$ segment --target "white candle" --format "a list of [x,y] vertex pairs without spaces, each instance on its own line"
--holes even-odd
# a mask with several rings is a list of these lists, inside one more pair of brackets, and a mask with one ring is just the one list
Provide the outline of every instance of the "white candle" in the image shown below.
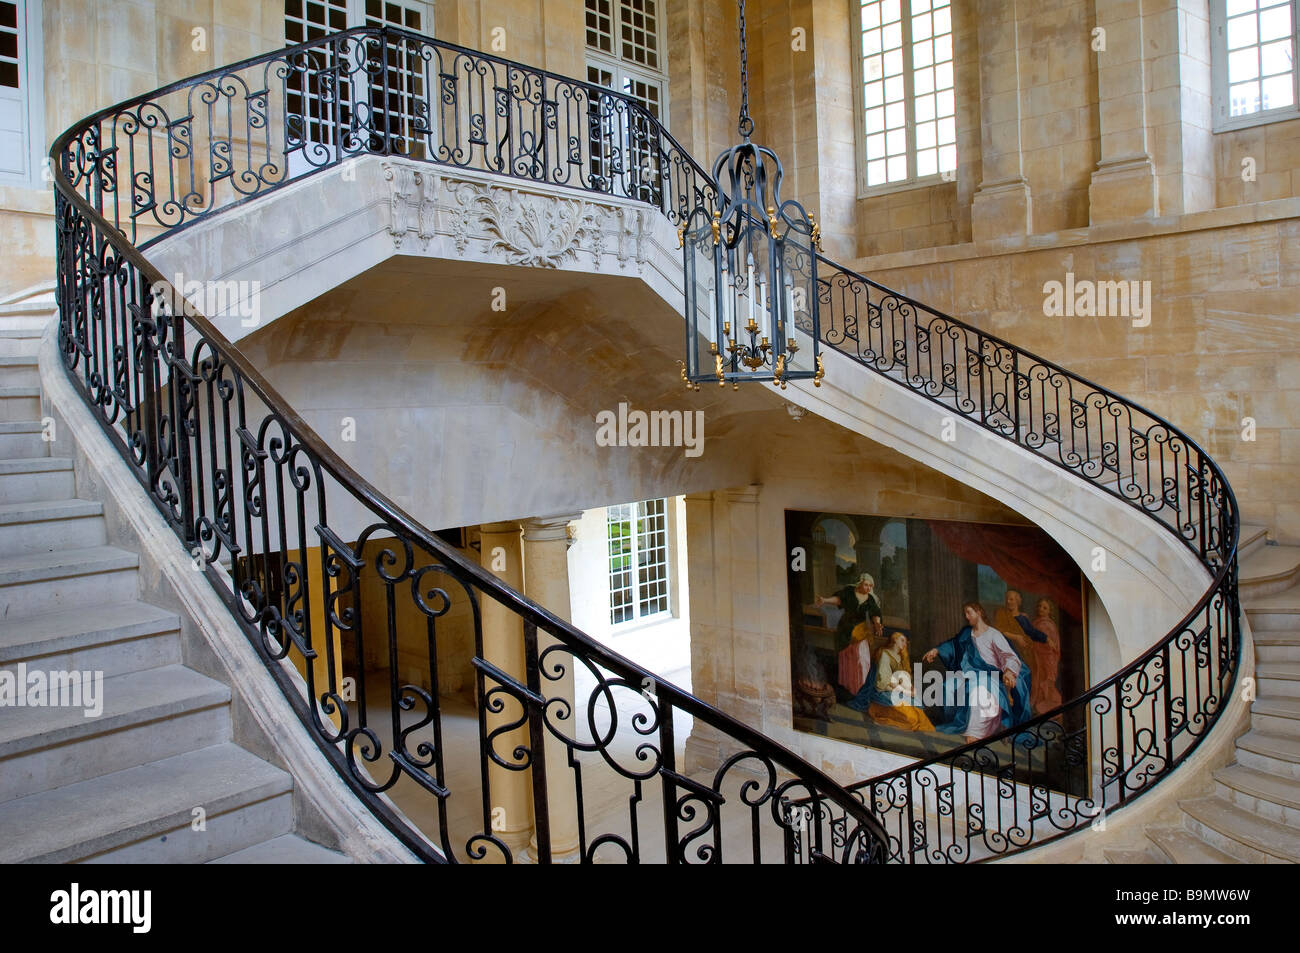
[[782,329],[784,337],[784,332],[790,332],[789,335],[793,339],[792,331],[795,326],[793,295],[793,285],[791,280],[787,276],[786,283],[786,306],[785,325]]
[[754,271],[751,255],[750,262],[747,267],[748,277],[746,286],[747,290],[749,306],[749,322],[752,326],[754,322],[755,297],[754,292]]

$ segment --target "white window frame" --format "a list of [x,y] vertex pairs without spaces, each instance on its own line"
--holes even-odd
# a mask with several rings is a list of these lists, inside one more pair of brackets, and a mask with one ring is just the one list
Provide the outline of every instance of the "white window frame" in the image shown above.
[[[582,31],[586,66],[608,71],[614,77],[611,91],[637,99],[624,88],[629,80],[653,84],[659,91],[659,114],[655,120],[663,128],[668,128],[669,107],[668,58],[665,42],[665,0],[657,0],[657,10],[655,40],[660,65],[657,71],[625,59],[621,55],[620,0],[611,0],[611,24],[613,52],[607,53],[587,44],[585,15],[587,6],[583,3],[584,17]],[[630,143],[626,134],[622,146],[625,158],[631,155]],[[630,165],[624,172],[624,176],[633,175]]]
[[43,87],[44,79],[43,55],[42,0],[17,0],[20,69],[18,90],[5,89],[5,96],[19,103],[22,115],[23,154],[26,167],[22,172],[0,172],[0,185],[42,189],[50,186],[53,178],[46,166]]
[[[631,580],[631,617],[618,622],[614,621],[614,600],[613,571],[610,566],[612,555],[610,548],[610,528],[613,513],[618,507],[608,507],[606,511],[605,563],[606,577],[609,588],[608,611],[610,628],[620,631],[642,625],[653,624],[673,618],[674,564],[673,527],[673,498],[659,498],[622,504],[630,510],[630,531],[631,547],[629,552]],[[641,609],[644,600],[640,575],[641,567],[639,557],[644,550],[640,549],[638,524],[644,517],[642,508],[649,503],[659,503],[662,507],[663,533],[664,537],[663,560],[654,564],[663,567],[664,594],[652,598],[664,600],[664,608],[653,612],[642,614]]]
[[[419,34],[433,37],[434,0],[381,0],[408,10],[414,10],[420,14],[421,23]],[[346,20],[344,28],[349,29],[367,26],[366,0],[346,0],[345,9]],[[309,172],[315,168],[298,153],[289,156],[289,170],[291,177],[301,171]],[[305,20],[308,0],[301,0],[301,5],[304,12],[301,18]],[[281,12],[282,29],[288,16],[287,12]],[[294,45],[307,39],[291,44],[286,34],[284,38],[285,46]],[[325,27],[327,35],[336,31],[327,23]],[[328,4],[323,0],[315,0],[319,4],[328,8]],[[429,93],[426,89],[425,94],[427,99]]]
[[1300,10],[1300,2],[1292,0],[1287,4],[1291,9],[1291,22],[1293,102],[1291,106],[1264,110],[1235,117],[1230,116],[1230,92],[1228,80],[1228,56],[1226,32],[1226,0],[1210,0],[1210,52],[1212,76],[1212,131],[1216,133],[1236,130],[1300,117],[1300,63],[1295,62],[1300,47],[1300,29],[1297,25],[1297,14]]
[[[864,38],[861,23],[861,0],[848,0],[854,43],[854,120],[857,161],[858,199],[956,182],[956,170],[936,173],[922,177],[915,177],[916,157],[914,87],[911,42],[911,17],[909,0],[902,0],[902,47],[904,58],[904,108],[909,118],[904,124],[909,175],[905,180],[869,186],[866,140],[863,63],[864,55]],[[950,22],[954,79],[953,89],[955,110],[959,110],[956,70],[957,58],[957,32],[955,22]],[[960,146],[960,136],[956,136],[954,147]]]

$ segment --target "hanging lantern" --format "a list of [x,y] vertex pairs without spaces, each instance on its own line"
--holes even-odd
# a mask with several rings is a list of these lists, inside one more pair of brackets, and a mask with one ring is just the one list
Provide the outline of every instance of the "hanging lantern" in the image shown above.
[[782,167],[773,150],[750,143],[753,126],[748,110],[745,2],[740,0],[741,106],[738,129],[742,142],[720,154],[712,169],[719,192],[714,206],[707,194],[690,211],[678,232],[683,250],[687,354],[681,373],[689,388],[698,390],[701,382],[732,383],[735,389],[743,381],[772,381],[783,389],[790,380],[811,379],[817,387],[825,374],[821,358],[817,287],[817,252],[820,247],[820,228],[797,201],[781,199]]

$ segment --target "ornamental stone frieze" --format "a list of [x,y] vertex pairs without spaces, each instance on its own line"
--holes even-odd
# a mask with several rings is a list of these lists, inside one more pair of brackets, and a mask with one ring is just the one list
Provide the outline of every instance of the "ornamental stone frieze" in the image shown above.
[[414,232],[425,249],[433,237],[437,195],[440,190],[441,178],[427,169],[384,161],[382,165],[384,178],[390,183],[390,218],[388,230],[393,239],[394,247],[400,249],[407,235]]
[[435,237],[449,237],[458,256],[540,268],[589,267],[597,271],[613,266],[606,256],[613,256],[621,270],[646,265],[654,226],[647,211],[616,201],[606,204],[460,176],[432,173],[427,166],[385,160],[380,167],[388,189],[386,229],[397,250],[409,239],[417,239],[420,250],[428,252]]

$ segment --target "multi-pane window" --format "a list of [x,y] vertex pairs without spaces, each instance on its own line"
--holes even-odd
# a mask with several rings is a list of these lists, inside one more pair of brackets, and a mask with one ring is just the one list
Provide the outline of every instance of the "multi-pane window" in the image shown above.
[[5,0],[0,5],[0,181],[9,184],[36,185],[34,173],[39,161],[37,154],[41,145],[39,132],[42,99],[39,80],[39,67],[33,66],[32,57],[39,56],[39,5]]
[[951,14],[949,0],[861,0],[860,7],[861,53],[858,72],[860,105],[859,140],[862,151],[862,189],[866,190],[926,179],[956,170],[956,118]]
[[[614,100],[594,99],[590,107],[590,164],[593,184],[656,203],[659,193],[659,158],[654,123],[665,123],[665,84],[661,38],[661,0],[586,0],[587,81],[593,84],[623,93],[645,110],[621,110]],[[621,179],[621,187],[614,189],[614,181]]]
[[669,611],[669,579],[667,504],[665,498],[609,507],[607,513],[611,624],[619,624]]
[[[285,0],[285,39],[288,46],[312,40],[357,26],[394,26],[421,33],[431,21],[429,5],[421,0]],[[307,53],[307,70],[293,69],[286,79],[289,114],[302,117],[301,127],[291,131],[309,144],[334,146],[341,130],[346,130],[359,109],[346,76],[336,85],[326,80],[333,65],[331,49],[320,47]],[[420,152],[419,131],[412,129],[418,106],[424,95],[422,63],[415,48],[395,41],[387,47],[387,72],[371,91],[366,117],[378,133],[370,146],[377,149],[382,145],[382,131],[387,130],[397,150],[412,154]]]
[[1217,128],[1229,128],[1298,115],[1297,74],[1294,63],[1296,47],[1294,0],[1217,0],[1213,3],[1214,25],[1215,120]]

